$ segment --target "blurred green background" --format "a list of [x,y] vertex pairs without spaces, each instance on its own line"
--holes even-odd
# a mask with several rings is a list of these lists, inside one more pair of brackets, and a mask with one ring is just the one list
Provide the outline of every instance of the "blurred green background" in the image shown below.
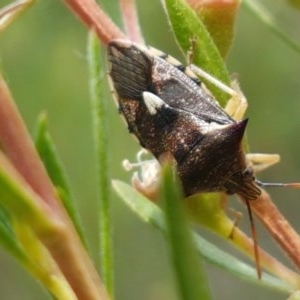
[[[61,2],[41,0],[0,36],[0,48],[1,66],[29,130],[33,133],[37,117],[41,111],[46,111],[49,119],[50,129],[68,174],[96,261],[97,258],[98,228],[95,181],[95,175],[91,117],[88,88],[88,78],[86,52],[86,30]],[[249,101],[248,115],[249,119],[248,136],[252,152],[281,153],[282,162],[259,176],[262,181],[300,181],[300,91],[300,56],[271,34],[269,30],[242,7],[239,13],[234,44],[228,62],[230,72],[238,74],[241,86]],[[116,299],[129,300],[177,299],[171,267],[168,259],[166,243],[160,233],[140,220],[113,194],[112,203],[114,232]],[[49,299],[42,287],[23,270],[7,253],[0,249],[0,299]],[[109,131],[110,163],[112,177],[129,181],[131,176],[122,169],[121,163],[124,158],[133,160],[139,147],[124,125],[108,92],[105,101],[109,101]],[[137,0],[143,32],[147,43],[182,59],[174,41],[159,0],[146,1]],[[254,299],[283,299],[285,296],[238,279],[219,269],[206,265],[214,299],[241,299]],[[285,1],[264,1],[282,29],[300,42],[300,12],[292,9]],[[284,189],[275,189],[270,192],[281,211],[294,226],[300,232],[300,191]],[[258,226],[260,245],[285,262],[289,263],[266,232]],[[223,242],[203,230],[198,230],[209,239],[235,255],[240,256]],[[116,0],[102,0],[103,4],[113,17],[117,19]],[[245,208],[234,199],[228,204],[243,212]],[[249,225],[246,213],[240,225],[247,232]],[[0,7],[9,2],[0,0]]]

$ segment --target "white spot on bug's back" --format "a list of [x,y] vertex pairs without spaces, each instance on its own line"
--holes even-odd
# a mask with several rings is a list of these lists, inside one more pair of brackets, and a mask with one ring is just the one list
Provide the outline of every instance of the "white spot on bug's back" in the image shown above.
[[155,115],[156,114],[158,109],[159,109],[164,105],[166,105],[164,101],[160,98],[154,94],[149,92],[143,92],[143,98],[146,106],[148,110],[151,115]]

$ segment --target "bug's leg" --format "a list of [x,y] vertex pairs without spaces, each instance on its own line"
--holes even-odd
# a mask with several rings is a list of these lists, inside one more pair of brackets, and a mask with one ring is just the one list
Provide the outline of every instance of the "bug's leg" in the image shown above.
[[232,88],[226,85],[211,75],[206,72],[202,69],[194,65],[189,65],[190,70],[194,73],[201,78],[203,78],[213,84],[221,90],[231,96],[231,98],[226,105],[225,110],[233,119],[237,120],[241,120],[243,117],[248,105],[246,99],[244,95],[240,89],[237,80],[232,80]]
[[4,29],[8,27],[8,25],[12,22],[24,11],[36,1],[34,0],[19,0],[14,2],[13,2],[0,9],[0,32]]
[[[192,63],[193,61],[194,50],[197,42],[195,38],[190,38],[190,47],[187,53],[187,57],[188,67],[194,74],[201,78],[205,79],[213,84],[221,90],[231,96],[231,97],[226,106],[225,111],[235,120],[241,120],[243,117],[248,105],[245,97],[241,90],[240,91],[239,85],[236,79],[231,82],[231,88],[205,71]],[[188,70],[185,71],[189,74]]]
[[234,209],[230,208],[228,208],[229,213],[232,215],[233,215],[233,224],[230,234],[228,235],[229,239],[233,239],[234,232],[236,227],[238,227],[238,225],[243,216],[244,215],[240,212]]
[[227,103],[225,110],[234,120],[242,120],[247,109],[248,105],[247,99],[246,98],[242,92],[236,79],[232,81],[231,86],[232,84],[233,93],[231,94],[231,98]]
[[236,227],[238,227],[238,225],[243,215],[242,213],[234,209],[227,206],[228,200],[228,195],[224,194],[222,194],[221,199],[221,206],[224,211],[232,218],[232,223],[233,221],[232,227],[228,235],[228,238],[231,239],[233,238],[234,232]]
[[222,82],[208,73],[202,69],[192,64],[188,66],[192,72],[201,78],[203,78],[213,84],[221,90],[232,96],[236,94],[236,93],[233,89]]
[[247,160],[251,162],[253,166],[253,169],[255,173],[259,172],[279,162],[280,160],[280,156],[277,154],[272,154],[252,153],[248,153],[250,154],[246,154],[246,156]]
[[[226,105],[225,110],[233,119],[237,120],[241,120],[243,117],[248,105],[245,97],[239,87],[237,80],[232,80],[232,87],[229,87],[201,69],[194,65],[190,65],[189,67],[191,71],[201,78],[204,78],[231,96],[231,98]],[[280,156],[276,154],[264,154],[259,153],[255,154],[246,154],[247,159],[251,162],[253,166],[254,172],[259,172],[279,162]]]

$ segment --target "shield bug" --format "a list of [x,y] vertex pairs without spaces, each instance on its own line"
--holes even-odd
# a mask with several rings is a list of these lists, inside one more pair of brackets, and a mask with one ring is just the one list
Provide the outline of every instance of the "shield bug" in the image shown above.
[[[156,49],[148,47],[137,45],[125,40],[113,40],[108,45],[108,59],[110,63],[109,74],[120,111],[126,119],[129,131],[135,135],[142,146],[153,154],[158,161],[166,153],[174,158],[177,170],[186,196],[202,192],[224,192],[228,194],[238,194],[245,199],[250,219],[253,238],[258,277],[261,276],[255,230],[249,200],[255,200],[261,193],[260,186],[269,184],[263,184],[255,178],[254,171],[263,169],[279,161],[279,155],[245,154],[242,145],[242,141],[248,121],[242,119],[247,103],[237,86],[233,89],[226,86],[194,66],[184,67],[180,62]],[[233,96],[224,110],[198,78],[199,74]],[[278,186],[293,184],[270,184]]]
[[[238,193],[248,200],[256,199],[260,194],[260,182],[255,179],[253,172],[252,161],[247,158],[242,148],[242,141],[248,120],[237,121],[224,110],[210,94],[191,69],[183,67],[178,61],[155,49],[133,44],[127,41],[116,40],[108,44],[108,56],[110,64],[110,77],[116,94],[120,112],[124,115],[130,132],[137,137],[142,147],[151,152],[158,160],[162,154],[169,153],[175,160],[177,169],[186,196],[201,192],[224,192],[230,194]],[[269,164],[274,164],[274,160],[278,160],[277,156],[273,156]]]

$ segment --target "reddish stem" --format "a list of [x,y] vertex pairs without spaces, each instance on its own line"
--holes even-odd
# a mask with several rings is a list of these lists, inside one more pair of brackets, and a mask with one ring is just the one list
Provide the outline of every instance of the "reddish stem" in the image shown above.
[[[291,285],[293,289],[299,289],[300,285],[300,278],[298,274],[288,268],[268,253],[259,247],[258,248],[258,253],[260,260],[261,267],[262,267],[269,272],[274,275]],[[253,260],[255,261],[255,256],[253,252],[255,246],[253,240],[249,237],[237,227],[235,227],[230,237],[230,239],[235,247]]]
[[62,223],[62,227],[58,227],[56,231],[52,232],[48,235],[40,235],[40,239],[49,251],[67,280],[79,300],[108,300],[109,298],[104,286],[99,277],[88,255],[81,245],[76,234],[71,234],[68,226],[63,227]]
[[[41,240],[45,245],[55,260],[79,299],[108,299],[106,292],[102,285],[101,281],[76,233],[74,228],[70,220],[60,202],[57,198],[55,190],[41,160],[40,159],[28,132],[16,107],[13,101],[6,83],[0,75],[0,135],[1,145],[15,168],[28,184],[40,197],[45,209],[53,215],[48,218],[55,217],[57,221],[62,224],[55,231],[50,233],[40,232],[38,228],[33,228],[38,233]],[[105,46],[111,39],[124,39],[125,35],[120,31],[110,19],[99,7],[93,0],[65,0],[66,4],[76,13],[86,26],[95,30]]]
[[126,36],[124,34],[112,21],[99,6],[95,1],[91,0],[64,0],[64,1],[87,27],[95,30],[99,38],[105,46],[110,40],[117,39],[126,39]]
[[53,257],[79,299],[89,300],[100,299],[108,299],[107,295],[103,287],[100,279],[87,254],[85,249],[79,239],[71,222],[59,200],[56,196],[54,188],[32,142],[20,115],[13,101],[7,85],[0,74],[0,139],[2,147],[10,159],[10,162],[3,155],[3,160],[14,175],[13,179],[19,182],[20,186],[37,194],[34,198],[39,199],[50,219],[55,219],[61,224],[55,232],[44,232],[38,228],[33,228],[37,233]]
[[136,8],[135,1],[133,0],[121,0],[119,1],[120,5],[120,8],[122,13],[125,30],[127,35],[130,40],[140,44],[144,44],[144,39],[143,39],[139,24]]
[[294,263],[300,270],[300,238],[296,231],[293,229],[289,223],[276,207],[272,201],[269,195],[263,190],[261,196],[256,200],[251,202],[251,206],[252,210],[272,236]]
[[51,207],[54,209],[58,209],[58,204],[56,200],[55,191],[45,169],[44,165],[41,161],[23,121],[12,98],[7,85],[0,74],[0,137],[2,148],[9,158],[15,167],[38,195],[47,203],[47,207]]

